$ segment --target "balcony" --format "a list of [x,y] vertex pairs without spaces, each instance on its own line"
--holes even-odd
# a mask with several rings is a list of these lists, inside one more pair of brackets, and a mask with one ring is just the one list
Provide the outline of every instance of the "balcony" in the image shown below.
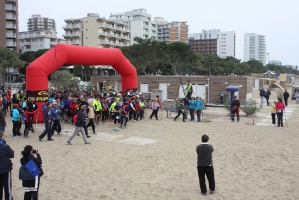
[[16,24],[6,24],[6,29],[16,29]]
[[16,47],[16,42],[7,42],[6,45],[6,47]]
[[16,0],[6,0],[6,2],[16,2]]
[[6,14],[6,20],[16,20],[16,16],[12,14]]
[[5,8],[6,11],[16,11],[16,6],[9,4],[11,5],[6,5]]
[[66,44],[79,45],[80,45],[80,42],[78,41],[66,41]]
[[16,34],[14,33],[9,33],[11,34],[6,34],[6,38],[16,38]]
[[81,29],[81,25],[65,25],[61,28],[66,29]]

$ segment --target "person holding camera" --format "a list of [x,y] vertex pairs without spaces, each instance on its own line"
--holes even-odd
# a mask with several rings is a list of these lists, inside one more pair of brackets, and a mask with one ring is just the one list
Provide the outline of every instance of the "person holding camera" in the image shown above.
[[[22,185],[25,191],[24,196],[24,200],[29,200],[33,199],[34,200],[38,200],[38,193],[40,178],[43,174],[43,173],[38,174],[33,180],[22,180]],[[42,159],[38,150],[34,150],[32,146],[30,145],[26,145],[21,153],[23,157],[20,160],[22,166],[25,165],[31,160],[34,162],[41,172]]]
[[2,131],[0,131],[0,199],[2,200],[3,198],[3,188],[4,190],[4,199],[7,200],[11,200],[13,199],[12,194],[12,181],[11,172],[13,164],[12,163],[10,159],[13,158],[14,158],[14,152],[10,147],[10,146],[6,144],[5,138],[6,136],[4,132]]

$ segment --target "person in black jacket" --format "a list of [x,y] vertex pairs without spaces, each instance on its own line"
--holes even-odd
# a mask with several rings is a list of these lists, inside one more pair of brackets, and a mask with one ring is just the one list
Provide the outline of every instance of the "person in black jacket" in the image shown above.
[[289,94],[286,89],[285,92],[283,94],[285,105],[286,106],[288,106],[288,102]]
[[[29,102],[27,103],[28,111],[31,112],[35,112],[33,111],[38,110],[38,107],[36,103],[34,98],[31,98]],[[34,131],[33,124],[34,114],[28,114],[29,121],[30,127],[31,130]]]
[[181,113],[183,116],[183,122],[187,122],[185,120],[186,116],[185,111],[186,113],[186,108],[184,104],[184,100],[181,100],[179,107],[179,111],[177,115],[174,119],[175,122],[180,115]]
[[212,145],[208,144],[209,137],[205,134],[201,137],[202,142],[201,144],[197,146],[196,150],[197,154],[197,166],[199,181],[200,186],[202,195],[206,195],[207,194],[207,190],[205,182],[205,177],[206,175],[209,183],[210,194],[214,194],[215,192],[215,182],[213,165],[212,156],[214,149]]
[[[42,173],[38,175],[32,180],[22,180],[22,185],[25,191],[24,196],[24,200],[29,200],[33,199],[34,200],[38,200],[38,192],[40,180]],[[36,150],[36,158],[33,154],[33,147],[30,145],[26,145],[21,153],[23,157],[20,160],[20,162],[22,166],[25,165],[31,160],[35,163],[40,170],[41,170],[42,161],[41,158],[40,154],[38,150]]]
[[51,126],[52,119],[51,118],[51,113],[52,103],[48,102],[47,105],[48,106],[44,108],[43,113],[45,129],[39,137],[39,141],[43,141],[42,140],[45,136],[46,134],[48,137],[48,141],[53,141],[55,140],[50,137],[52,137]]
[[237,117],[237,122],[239,122],[239,117],[240,119],[239,115],[240,107],[240,102],[237,98],[237,96],[235,96],[234,99],[231,104],[232,113],[231,120],[233,123],[235,116],[236,113]]
[[6,137],[4,133],[5,132],[0,131],[0,199],[2,200],[3,198],[3,187],[4,189],[4,194],[5,192],[4,199],[11,200],[13,199],[12,194],[12,183],[11,185],[12,180],[11,175],[12,165],[11,158],[14,158],[14,152],[10,147],[10,146],[6,144],[5,137]]
[[[80,111],[78,111],[76,115],[78,115],[76,121],[74,121],[75,125],[75,129],[74,132],[67,142],[66,144],[69,145],[71,145],[71,140],[80,132],[81,132],[83,139],[85,143],[86,144],[90,144],[92,143],[88,142],[85,132],[84,127],[86,125],[85,116],[86,110],[86,106],[82,106]],[[74,117],[75,119],[75,116]]]

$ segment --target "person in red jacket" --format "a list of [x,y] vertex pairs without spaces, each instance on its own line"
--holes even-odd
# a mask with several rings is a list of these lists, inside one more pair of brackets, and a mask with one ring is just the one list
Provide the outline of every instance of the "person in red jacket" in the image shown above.
[[278,98],[278,102],[276,104],[276,110],[278,122],[278,126],[276,127],[283,127],[283,113],[285,109],[285,105],[282,100],[282,98]]
[[139,121],[138,119],[140,115],[140,110],[141,110],[139,102],[138,98],[137,100],[136,98],[134,106],[135,110],[134,116],[134,120]]
[[77,101],[77,98],[73,98],[72,102],[70,104],[70,112],[72,120],[72,125],[73,123],[73,118],[77,112],[79,108],[80,105],[79,104]]

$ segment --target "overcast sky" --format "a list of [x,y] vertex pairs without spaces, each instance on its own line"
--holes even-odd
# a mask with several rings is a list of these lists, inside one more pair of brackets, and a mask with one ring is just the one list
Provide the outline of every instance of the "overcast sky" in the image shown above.
[[277,60],[282,61],[283,65],[299,65],[299,4],[299,0],[286,0],[282,1],[274,0],[213,0],[209,1],[197,0],[152,0],[148,1],[140,0],[116,0],[112,1],[108,0],[103,1],[101,0],[19,0],[19,21],[20,31],[27,31],[27,21],[30,16],[34,14],[39,14],[43,17],[49,17],[56,21],[58,35],[61,36],[64,32],[61,26],[65,25],[64,19],[85,17],[89,13],[97,13],[102,17],[109,18],[110,13],[116,13],[130,11],[133,9],[144,8],[152,17],[162,17],[168,21],[186,21],[189,26],[189,33],[198,33],[205,29],[220,29],[223,31],[236,31],[236,58],[243,59],[243,47],[244,33],[255,33],[267,36],[266,37],[267,50],[270,60]]

